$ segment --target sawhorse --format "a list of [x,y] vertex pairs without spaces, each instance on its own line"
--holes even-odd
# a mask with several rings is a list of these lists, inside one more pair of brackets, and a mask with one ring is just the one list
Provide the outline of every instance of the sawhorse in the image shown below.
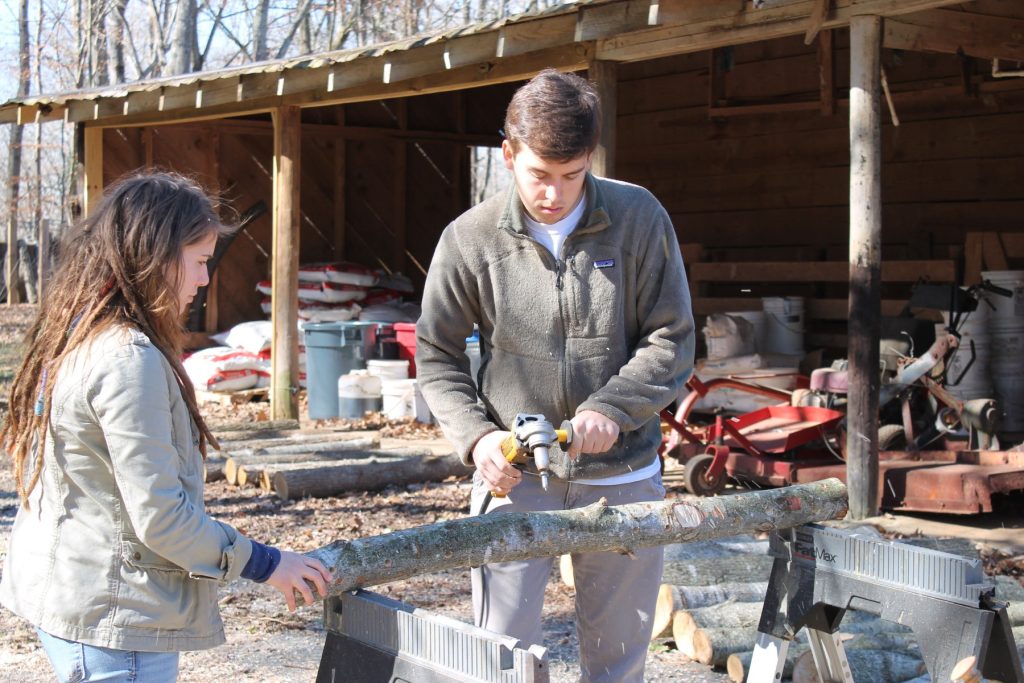
[[810,650],[822,683],[854,681],[837,631],[847,609],[864,611],[910,628],[914,633],[926,666],[933,681],[948,681],[956,663],[972,655],[982,676],[1012,683],[1024,683],[1024,676],[1004,604],[994,600],[994,584],[985,580],[980,561],[852,531],[845,531],[811,524],[771,534],[769,551],[775,558],[747,679],[748,683],[773,683],[781,679],[789,644],[801,628],[807,628]]

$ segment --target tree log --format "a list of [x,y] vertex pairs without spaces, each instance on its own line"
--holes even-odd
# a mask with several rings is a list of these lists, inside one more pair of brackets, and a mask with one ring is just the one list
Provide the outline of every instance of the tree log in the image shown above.
[[286,500],[307,497],[329,497],[343,491],[354,490],[368,491],[382,489],[388,486],[444,480],[451,476],[465,476],[473,470],[464,465],[456,455],[445,455],[423,454],[419,456],[392,457],[378,456],[353,462],[340,460],[337,464],[317,466],[285,465],[274,471],[265,470],[261,475],[261,483],[265,476],[269,479],[273,492]]
[[652,639],[671,636],[672,615],[677,611],[711,606],[727,602],[750,602],[763,603],[767,589],[767,581],[762,582],[730,583],[708,586],[688,586],[661,584],[652,624]]
[[295,446],[301,444],[311,444],[329,442],[358,441],[370,442],[364,447],[371,448],[380,448],[380,437],[378,431],[341,432],[322,430],[311,432],[298,430],[294,432],[287,432],[280,436],[265,438],[246,438],[234,440],[220,440],[221,450],[228,451],[227,455],[245,455],[249,451],[270,452],[263,450],[281,446]]
[[214,435],[219,439],[228,440],[242,438],[261,438],[299,429],[299,420],[283,420],[257,421],[238,421],[220,424],[214,431]]
[[[851,671],[857,672],[857,679],[865,681],[903,681],[917,677],[925,673],[926,667],[921,658],[910,654],[882,650],[852,649],[846,652]],[[817,683],[819,679],[810,650],[808,650],[795,659],[792,675],[793,683]]]
[[[913,633],[905,627],[876,619],[863,622],[864,626],[872,625],[878,628],[859,634],[848,634],[844,630],[840,631],[843,642],[844,650],[908,650],[918,654],[916,639]],[[737,683],[745,680],[749,669],[756,632],[748,634],[751,646],[746,650],[727,655],[725,665],[730,679]],[[791,643],[787,653],[787,660],[784,670],[784,678],[792,677],[795,660],[808,651],[805,628],[797,634],[800,641]],[[880,627],[900,630],[891,632],[887,632]],[[710,637],[713,644],[716,636],[711,632]],[[717,654],[713,654],[713,658],[717,662]]]
[[221,456],[210,455],[205,460],[203,464],[204,472],[204,481],[208,483],[224,479],[225,475],[224,469],[226,464],[226,459]]
[[454,568],[580,552],[627,552],[634,548],[713,539],[738,533],[763,532],[812,522],[841,518],[847,513],[846,487],[836,478],[811,483],[692,501],[669,501],[612,506],[602,502],[578,509],[547,512],[515,512],[468,517],[372,537],[333,543],[308,553],[325,564],[336,577],[329,590],[332,594]]
[[[756,628],[745,630],[721,629],[697,629],[692,636],[694,659],[698,662],[716,667],[729,667],[728,661],[732,656],[752,653],[757,636]],[[845,651],[859,649],[901,651],[919,656],[916,640],[912,634],[879,633],[871,635],[841,635]],[[788,649],[787,658],[793,661],[808,649],[806,629],[801,629],[797,635],[797,641],[791,643]]]
[[378,448],[380,444],[380,437],[362,437],[353,439],[338,438],[310,443],[306,442],[288,443],[259,447],[236,448],[228,451],[227,456],[232,457],[253,457],[263,455],[278,455],[335,452],[358,449]]
[[726,558],[703,558],[666,562],[662,577],[662,582],[674,585],[705,586],[729,583],[746,583],[766,581],[770,574],[775,559],[768,555],[737,555]]
[[[274,477],[280,472],[296,472],[304,470],[315,470],[336,465],[348,465],[353,467],[371,464],[375,462],[388,463],[409,459],[430,459],[454,457],[450,455],[439,456],[428,450],[413,448],[399,448],[395,449],[362,451],[338,451],[321,453],[323,460],[317,459],[294,462],[283,462],[261,466],[258,464],[245,467],[238,473],[239,485],[244,485],[248,482],[270,492],[274,491]],[[473,470],[464,468],[456,474],[468,474]],[[419,481],[439,481],[446,477],[441,479],[429,478]],[[414,479],[402,483],[415,483]],[[386,484],[377,488],[386,488]]]
[[[260,471],[269,465],[330,462],[342,459],[368,458],[378,454],[380,450],[369,450],[379,448],[379,442],[369,439],[356,439],[352,440],[330,442],[330,448],[316,448],[309,450],[243,454],[239,452],[229,452],[224,467],[224,474],[229,484],[244,486],[246,482],[239,481],[240,469]],[[249,482],[253,485],[258,484],[258,477]],[[423,453],[420,449],[415,453]],[[325,444],[315,444],[320,446]]]

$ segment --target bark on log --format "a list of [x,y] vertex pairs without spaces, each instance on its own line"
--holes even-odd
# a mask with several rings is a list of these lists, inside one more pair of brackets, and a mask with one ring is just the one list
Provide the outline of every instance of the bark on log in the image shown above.
[[726,583],[747,583],[765,580],[770,576],[774,558],[767,555],[738,555],[734,557],[722,558],[700,558],[665,563],[661,582],[676,585],[699,586],[716,585]]
[[[741,652],[730,655],[727,659],[726,666],[727,675],[733,683],[743,683],[746,679],[749,670],[752,657],[752,647],[749,651]],[[788,654],[783,671],[783,678],[787,679],[792,677],[793,670],[794,656]],[[792,650],[792,644],[789,649]]]
[[[397,462],[402,460],[426,458],[430,459],[454,457],[449,455],[439,456],[429,451],[413,448],[400,448],[384,450],[337,452],[328,452],[320,455],[335,456],[325,461],[289,462],[282,462],[261,467],[257,465],[243,468],[243,472],[239,473],[239,479],[246,482],[252,480],[253,484],[268,492],[274,492],[274,477],[280,472],[294,472],[319,469],[340,465],[358,466],[371,464],[375,462],[386,463]],[[472,469],[464,468],[456,474],[470,474]],[[423,479],[422,481],[439,481],[446,477],[440,479],[432,478]],[[415,483],[414,479],[402,483]],[[385,482],[380,488],[386,487],[389,482]]]
[[283,420],[257,421],[239,421],[220,424],[214,432],[215,436],[227,440],[238,438],[261,438],[283,432],[299,429],[299,420]]
[[812,483],[692,501],[670,501],[614,506],[598,503],[580,509],[546,512],[492,514],[448,521],[369,538],[336,542],[308,553],[325,564],[335,576],[330,593],[405,579],[413,576],[455,568],[579,552],[628,551],[634,548],[708,540],[738,533],[763,532],[818,521],[843,518],[847,511],[846,488],[837,478]]
[[[367,458],[377,455],[380,451],[367,449],[377,449],[379,443],[369,439],[359,439],[355,440],[330,442],[330,449],[301,450],[294,452],[280,452],[241,454],[231,451],[226,459],[224,475],[229,484],[242,486],[246,483],[239,480],[240,468],[258,472],[272,465],[330,463],[337,460]],[[258,477],[249,482],[252,486],[258,484]]]
[[365,437],[354,439],[335,439],[310,443],[303,442],[291,443],[254,448],[238,448],[228,451],[227,456],[232,457],[251,457],[263,455],[275,455],[337,452],[349,450],[379,448],[380,444],[379,437],[370,438]]
[[[698,662],[716,667],[726,667],[729,671],[729,661],[733,656],[752,653],[757,636],[756,628],[745,630],[721,629],[697,629],[692,635],[694,658]],[[882,650],[897,651],[919,657],[916,640],[912,634],[879,633],[870,635],[842,635],[844,650]],[[790,644],[786,657],[792,661],[808,650],[806,628],[797,633],[798,640]]]
[[[904,653],[881,650],[853,649],[846,652],[851,671],[855,671],[859,680],[870,681],[903,681],[917,677],[926,672],[926,667],[920,657]],[[810,650],[795,659],[792,675],[793,683],[817,683],[819,679]]]
[[317,444],[327,442],[339,442],[358,441],[367,442],[366,448],[380,448],[380,437],[378,431],[354,432],[339,432],[323,430],[317,430],[311,433],[299,430],[294,432],[287,432],[280,436],[265,438],[247,438],[232,440],[220,440],[221,450],[226,451],[228,455],[244,455],[247,451],[262,452],[272,452],[264,449],[270,449],[280,446],[296,446],[300,444]]
[[689,586],[661,584],[652,623],[652,639],[671,636],[672,617],[676,611],[706,607],[728,602],[750,602],[763,603],[767,589],[767,581],[760,582],[730,583],[708,586]]
[[[463,464],[456,455],[425,455],[410,457],[389,457],[379,456],[354,462],[342,461],[335,465],[313,467],[286,465],[269,475],[272,491],[285,500],[307,497],[329,497],[346,490],[379,490],[391,485],[403,485],[433,481],[442,481],[451,476],[465,476],[473,471]],[[265,471],[261,475],[261,480],[271,472]]]

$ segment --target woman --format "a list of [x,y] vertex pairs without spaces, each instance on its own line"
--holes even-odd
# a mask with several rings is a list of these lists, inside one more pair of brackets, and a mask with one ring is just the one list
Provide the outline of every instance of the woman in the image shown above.
[[194,390],[179,360],[184,338],[183,318],[198,289],[208,284],[207,265],[218,238],[230,230],[221,224],[210,200],[193,182],[172,173],[131,176],[110,189],[94,213],[73,229],[61,245],[59,265],[29,336],[27,353],[14,382],[0,442],[13,457],[21,505],[12,532],[0,589],[0,603],[35,625],[60,681],[175,681],[180,651],[209,648],[225,641],[216,598],[218,583],[241,577],[271,585],[283,593],[289,608],[295,610],[295,591],[312,604],[311,582],[323,597],[332,575],[316,560],[260,544],[206,515],[202,496],[203,465],[207,444],[217,445],[198,411]]

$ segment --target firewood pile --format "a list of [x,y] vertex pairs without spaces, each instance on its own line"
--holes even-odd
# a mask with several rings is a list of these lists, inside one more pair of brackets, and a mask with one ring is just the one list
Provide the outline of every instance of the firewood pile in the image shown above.
[[[724,539],[666,546],[664,574],[652,625],[652,642],[676,649],[690,659],[725,671],[732,681],[746,681],[773,560],[768,554],[768,540],[749,536],[736,536]],[[914,633],[908,628],[853,609],[845,614],[840,631],[850,665],[860,680],[905,682],[929,680]],[[1011,603],[1008,612],[1018,650],[1024,655],[1024,588],[1016,577],[1002,575],[991,577],[996,583],[996,598]],[[790,645],[783,677],[796,683],[812,683],[818,679],[807,641],[806,629],[801,630],[796,641]],[[964,539],[913,538],[901,540],[944,552],[979,557],[973,543]],[[567,555],[559,559],[562,583],[573,588],[572,563]]]
[[310,428],[300,428],[297,421],[264,422],[260,421],[222,423],[214,431],[221,449],[206,459],[206,481],[226,480],[232,486],[257,487],[287,500],[308,497],[329,497],[350,490],[368,491],[379,490],[387,486],[442,481],[450,477],[467,475],[471,472],[436,436],[436,428],[413,422],[411,418],[400,420],[387,420],[376,414],[368,414],[364,419],[322,421]]

